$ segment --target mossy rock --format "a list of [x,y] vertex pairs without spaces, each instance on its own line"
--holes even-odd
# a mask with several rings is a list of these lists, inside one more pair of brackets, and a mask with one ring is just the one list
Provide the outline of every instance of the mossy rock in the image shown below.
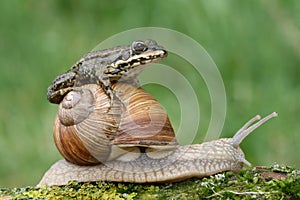
[[176,183],[156,184],[143,184],[121,183],[94,182],[88,183],[79,183],[71,180],[67,186],[56,186],[48,187],[44,186],[40,188],[33,187],[17,188],[0,188],[0,199],[89,199],[176,199],[200,199],[204,198],[211,199],[300,199],[300,171],[287,167],[281,167],[275,165],[269,168],[263,167],[258,167],[238,172],[228,172],[222,173],[206,178],[198,179],[196,178]]

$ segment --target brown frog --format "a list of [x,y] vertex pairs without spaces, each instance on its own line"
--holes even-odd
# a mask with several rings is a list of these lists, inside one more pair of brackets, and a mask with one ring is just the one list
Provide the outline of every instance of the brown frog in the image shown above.
[[114,93],[111,87],[112,84],[120,80],[125,81],[135,81],[136,77],[140,74],[147,64],[157,62],[161,60],[167,56],[167,51],[161,46],[160,46],[153,40],[147,39],[149,40],[136,40],[131,45],[114,47],[109,49],[93,51],[87,54],[74,64],[70,70],[56,77],[52,83],[48,88],[47,93],[47,99],[52,103],[59,104],[67,93],[75,89],[76,87],[91,83],[98,83],[112,100]]

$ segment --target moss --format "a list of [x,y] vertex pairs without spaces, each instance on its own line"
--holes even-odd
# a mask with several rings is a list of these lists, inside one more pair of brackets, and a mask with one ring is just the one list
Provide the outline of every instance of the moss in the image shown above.
[[238,172],[227,172],[219,174],[206,178],[198,179],[196,178],[176,183],[158,184],[143,184],[121,183],[94,182],[90,183],[79,183],[75,181],[71,181],[67,186],[56,186],[48,187],[44,186],[40,188],[31,187],[19,188],[0,188],[0,197],[7,198],[11,197],[17,199],[95,199],[172,199],[199,199],[203,198],[214,199],[300,199],[300,171],[287,167],[282,167],[275,165],[269,168],[263,167],[258,167]]

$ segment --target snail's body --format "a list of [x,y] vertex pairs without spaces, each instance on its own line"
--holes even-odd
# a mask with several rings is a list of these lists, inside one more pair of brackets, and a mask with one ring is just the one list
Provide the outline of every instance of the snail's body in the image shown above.
[[[167,115],[162,106],[148,93],[134,84],[131,78],[124,82],[114,82],[119,78],[123,78],[124,74],[120,76],[105,76],[110,81],[108,86],[117,93],[118,98],[111,98],[102,83],[92,81],[79,85],[66,81],[62,84],[55,83],[48,88],[48,99],[59,104],[59,110],[54,122],[54,140],[59,151],[66,160],[58,161],[46,172],[39,185],[63,185],[72,180],[76,180],[80,182],[95,181],[107,181],[145,183],[150,182],[171,182],[178,181],[192,177],[202,177],[229,170],[240,170],[244,164],[250,165],[239,146],[243,139],[256,128],[278,114],[273,113],[252,125],[250,125],[261,118],[257,116],[248,121],[232,138],[225,138],[199,144],[181,146],[177,144],[174,132]],[[146,52],[142,45],[143,53],[138,54],[123,60],[118,59],[116,66],[126,66],[133,66],[137,68],[141,65],[145,64],[146,60],[141,60],[141,56],[150,58],[146,62],[155,62],[163,57],[156,57],[158,51]],[[88,56],[76,64],[74,68],[80,67],[87,60],[93,60],[93,56]],[[125,77],[135,77],[138,73],[128,73]],[[119,48],[113,48],[102,52],[111,51]],[[99,62],[99,57],[95,56],[96,61]],[[131,62],[132,58],[136,62]],[[108,70],[112,68],[104,67]],[[127,71],[122,68],[122,72]]]
[[240,158],[244,158],[243,152],[238,147],[237,149],[230,146],[230,139],[219,139],[221,140],[186,146],[179,146],[170,154],[168,156],[157,159],[151,158],[145,153],[141,153],[138,158],[129,161],[119,160],[115,160],[92,166],[81,166],[73,164],[64,160],[60,160],[53,165],[44,176],[39,185],[65,185],[71,180],[77,180],[78,182],[101,181],[124,182],[143,183],[174,182],[194,177],[204,177],[221,172],[230,170],[234,171],[242,169],[243,164],[243,160]]

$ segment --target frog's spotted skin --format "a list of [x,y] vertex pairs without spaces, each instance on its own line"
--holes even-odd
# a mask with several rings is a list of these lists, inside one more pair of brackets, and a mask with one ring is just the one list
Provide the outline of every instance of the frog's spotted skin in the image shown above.
[[138,40],[127,46],[118,46],[113,48],[102,50],[94,51],[87,54],[83,57],[75,64],[72,67],[69,71],[56,77],[52,83],[48,88],[47,95],[48,100],[52,103],[59,104],[65,95],[75,87],[91,83],[97,83],[102,86],[107,95],[112,99],[114,94],[111,88],[111,84],[121,79],[125,81],[130,81],[135,82],[136,76],[139,75],[144,68],[146,64],[157,62],[161,60],[167,56],[167,52],[163,47],[158,45],[155,41],[150,39],[148,40]]

